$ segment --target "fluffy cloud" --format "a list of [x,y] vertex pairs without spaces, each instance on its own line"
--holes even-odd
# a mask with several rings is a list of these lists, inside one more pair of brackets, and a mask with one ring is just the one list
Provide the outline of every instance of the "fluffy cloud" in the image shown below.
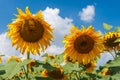
[[56,45],[51,45],[51,46],[47,48],[45,52],[49,53],[52,54],[50,53],[61,54],[64,50],[64,48]]
[[[52,41],[50,48],[49,46],[45,52],[48,53],[56,54],[61,53],[64,51],[62,40],[64,39],[64,35],[68,33],[70,28],[72,25],[72,19],[66,18],[61,18],[63,17],[59,16],[60,10],[56,8],[55,9],[47,7],[43,12],[44,17],[45,19],[51,26],[52,27],[54,28],[54,34],[55,38],[53,39],[53,43]],[[20,58],[24,58],[27,56],[25,55],[20,54],[19,50],[16,50],[15,47],[12,47],[11,42],[11,41],[6,35],[6,33],[2,33],[4,34],[0,34],[0,52],[5,55],[4,58],[4,62],[6,58],[12,55],[22,57]],[[38,59],[41,57],[39,56],[30,55],[33,57],[31,58]]]
[[[104,65],[107,61],[112,60],[113,60],[113,56],[109,53],[108,52],[104,52],[103,54],[102,52],[100,59],[99,58],[97,66],[99,66]],[[114,54],[113,52],[112,54]]]
[[64,39],[64,35],[68,34],[70,27],[71,29],[72,23],[72,19],[67,18],[63,18],[60,16],[59,15],[59,11],[60,13],[59,9],[56,8],[54,9],[47,7],[43,12],[45,20],[50,24],[52,25],[50,26],[54,28],[54,37],[55,35],[54,42],[51,44],[55,45],[63,47],[61,46],[63,46],[62,41]]
[[3,57],[3,61],[5,61],[5,59],[9,57],[11,55],[15,55],[19,56],[19,51],[16,51],[14,46],[13,49],[11,43],[11,42],[9,38],[7,37],[6,33],[2,33],[1,35],[0,33],[0,53],[6,55]]
[[89,22],[93,20],[95,15],[95,7],[92,5],[88,5],[87,7],[82,9],[83,10],[79,12],[80,19],[83,21]]

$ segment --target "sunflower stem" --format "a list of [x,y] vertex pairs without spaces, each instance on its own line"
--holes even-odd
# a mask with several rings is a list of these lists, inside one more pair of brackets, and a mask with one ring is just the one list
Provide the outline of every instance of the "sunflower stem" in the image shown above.
[[[79,80],[80,80],[80,72],[78,71]],[[78,63],[78,67],[79,69],[81,65],[79,64],[81,63]]]
[[[26,76],[27,80],[29,80],[29,74],[28,76],[29,72],[29,67],[27,63],[27,72]],[[27,60],[31,59],[30,58],[30,53],[28,53],[27,56]]]
[[69,79],[71,80],[71,73],[69,74],[70,78]]
[[79,80],[79,77],[76,72],[75,76],[76,74],[76,79]]
[[117,53],[115,49],[116,48],[113,49],[115,53],[115,59],[117,57]]
[[26,79],[27,80],[27,73],[24,65],[22,68],[22,69],[25,73]]
[[[80,72],[78,70],[75,75],[76,75],[76,79],[79,80],[80,80]],[[79,62],[77,67],[80,68],[80,65]]]

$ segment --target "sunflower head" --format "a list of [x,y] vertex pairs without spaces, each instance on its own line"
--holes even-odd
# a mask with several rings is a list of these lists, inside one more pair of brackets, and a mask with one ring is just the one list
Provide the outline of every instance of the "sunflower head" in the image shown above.
[[67,76],[65,74],[64,76],[63,70],[60,66],[57,66],[55,70],[49,71],[46,69],[42,72],[42,76],[45,77],[49,77],[55,80],[67,80]]
[[64,56],[65,63],[69,62],[73,63],[77,63],[77,61],[71,60],[69,56]]
[[21,62],[21,59],[19,57],[15,56],[10,56],[6,61],[7,63],[11,61],[12,60],[14,60],[18,62]]
[[17,46],[16,49],[20,48],[20,51],[23,55],[26,51],[26,53],[30,53],[30,52],[34,54],[38,53],[39,54],[40,54],[40,50],[43,51],[50,45],[50,42],[53,37],[52,34],[52,30],[53,30],[48,23],[44,20],[43,16],[42,11],[40,11],[37,13],[33,15],[32,14],[29,10],[27,6],[26,8],[26,12],[24,13],[21,9],[17,9],[19,14],[15,16],[18,18],[14,19],[14,21],[12,23],[8,24],[9,28],[8,35],[11,39],[12,41],[12,46],[16,45]]
[[102,73],[103,77],[104,76],[110,75],[110,72],[108,68],[105,68]]
[[32,59],[29,61],[29,62],[28,66],[31,67],[35,67],[36,65],[36,61]]
[[55,59],[55,56],[51,54],[48,54],[48,57],[52,58],[50,59]]
[[105,47],[106,50],[109,51],[113,49],[115,49],[120,50],[120,42],[115,42],[119,37],[120,39],[120,32],[110,32],[106,33],[103,37],[103,43]]
[[21,72],[17,73],[18,78],[19,77],[25,74],[23,71],[19,71]]
[[96,62],[95,61],[91,61],[91,62],[85,65],[84,65],[86,69],[87,74],[88,73],[90,73],[95,69],[96,65]]
[[0,63],[2,63],[2,57],[0,57]]
[[70,59],[71,60],[80,62],[78,63],[83,63],[84,65],[89,63],[90,61],[96,59],[94,58],[100,57],[100,53],[102,52],[103,48],[104,48],[102,44],[102,40],[100,32],[95,32],[93,27],[91,26],[90,26],[87,28],[86,29],[83,25],[82,29],[79,30],[76,26],[73,26],[71,30],[70,31],[70,35],[66,35],[65,38],[66,39],[62,41],[65,43],[65,49],[64,54],[65,52],[65,57],[69,57]]

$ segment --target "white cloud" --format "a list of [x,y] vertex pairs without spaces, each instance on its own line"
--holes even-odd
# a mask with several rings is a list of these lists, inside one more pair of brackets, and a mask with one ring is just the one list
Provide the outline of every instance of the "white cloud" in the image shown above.
[[[112,60],[113,60],[113,56],[108,52],[104,52],[103,54],[102,52],[100,59],[99,58],[97,66],[99,66],[104,65],[107,61]],[[113,54],[113,53],[112,52],[112,54]]]
[[46,49],[46,52],[51,54],[52,53],[61,54],[64,50],[64,48],[56,45],[52,45]]
[[60,10],[56,8],[54,9],[47,7],[43,12],[45,20],[50,24],[52,25],[50,26],[54,28],[54,37],[55,35],[54,42],[52,44],[58,47],[58,46],[62,47],[63,46],[62,41],[64,39],[64,35],[68,34],[70,29],[72,25],[72,19],[67,18],[63,18],[60,16],[59,15]]
[[2,33],[1,35],[0,33],[0,53],[6,55],[3,57],[3,61],[7,60],[5,59],[7,58],[11,55],[14,55],[19,56],[20,54],[19,53],[19,49],[17,52],[14,46],[12,49],[12,45],[10,39],[8,38],[6,33]]
[[82,9],[83,10],[79,12],[80,19],[83,21],[89,22],[93,20],[95,15],[95,7],[92,5],[88,5],[87,7]]
[[[47,7],[43,12],[45,20],[50,24],[52,25],[50,26],[54,28],[54,36],[55,36],[54,40],[51,45],[50,48],[49,46],[45,52],[55,54],[62,53],[64,50],[62,40],[64,39],[64,35],[68,33],[69,33],[69,29],[71,28],[72,24],[72,19],[66,18],[61,18],[63,17],[59,16],[60,10],[56,8],[55,9]],[[4,34],[0,34],[0,52],[5,55],[4,58],[4,62],[5,60],[5,59],[9,57],[10,56],[15,55],[13,56],[18,56],[22,58],[25,58],[26,57],[26,53],[25,55],[20,54],[20,51],[15,49],[17,47],[12,47],[11,41],[6,35],[6,33],[2,33]],[[40,56],[36,56],[32,55],[30,56],[34,59],[40,59]],[[41,54],[43,54],[42,52]]]

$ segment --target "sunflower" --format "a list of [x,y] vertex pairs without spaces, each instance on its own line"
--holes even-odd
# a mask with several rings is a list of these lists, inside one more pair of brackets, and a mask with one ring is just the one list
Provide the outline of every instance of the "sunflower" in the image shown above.
[[105,76],[110,75],[110,70],[107,68],[106,68],[102,71],[102,75]]
[[55,70],[49,71],[46,69],[42,71],[42,76],[45,77],[49,77],[53,79],[54,80],[67,80],[67,76],[65,74],[64,76],[63,69],[59,66],[57,66]]
[[31,69],[31,67],[35,67],[36,65],[36,61],[32,59],[28,62],[30,63],[28,65]]
[[14,61],[21,62],[22,61],[19,57],[15,56],[10,56],[6,61],[7,63],[11,61],[12,60],[16,60]]
[[25,74],[23,71],[21,71],[17,73],[16,76],[20,77],[21,76]]
[[96,62],[95,61],[91,61],[91,62],[85,65],[84,65],[86,69],[87,74],[88,73],[90,73],[95,69],[96,65]]
[[65,49],[64,54],[65,52],[64,58],[69,57],[71,61],[72,60],[73,62],[78,61],[80,63],[84,64],[84,65],[89,63],[91,61],[97,58],[98,57],[100,57],[100,53],[101,53],[104,47],[103,47],[102,43],[102,39],[100,33],[101,32],[94,32],[94,28],[91,26],[90,25],[87,29],[83,26],[81,30],[80,30],[76,27],[74,25],[70,31],[70,35],[66,35],[65,38],[66,39],[62,41],[67,44],[64,45]]
[[55,59],[55,56],[51,54],[48,54],[48,57],[52,59]]
[[54,32],[52,32],[53,30],[48,23],[44,20],[43,16],[42,11],[40,11],[37,13],[33,15],[32,14],[29,10],[27,6],[26,8],[26,12],[25,13],[20,9],[19,8],[17,9],[19,14],[15,16],[18,18],[14,19],[14,21],[12,23],[8,24],[9,28],[8,35],[11,39],[12,41],[12,46],[16,45],[16,50],[20,48],[20,51],[23,55],[26,51],[26,53],[30,53],[30,52],[35,55],[36,53],[40,55],[40,51],[44,51],[50,44],[51,39],[53,38],[52,33]]
[[68,56],[66,57],[65,57],[64,61],[65,59],[65,63],[69,62],[74,63],[78,62],[76,61],[71,60],[69,56]]
[[28,65],[27,63],[27,67],[30,74],[32,71],[32,67],[36,67],[36,61],[34,59],[30,59]]
[[106,33],[103,37],[103,43],[105,47],[106,52],[107,51],[110,51],[114,49],[116,50],[120,50],[120,42],[115,42],[119,37],[120,39],[120,32],[110,32]]
[[2,57],[0,57],[0,63],[2,63]]

